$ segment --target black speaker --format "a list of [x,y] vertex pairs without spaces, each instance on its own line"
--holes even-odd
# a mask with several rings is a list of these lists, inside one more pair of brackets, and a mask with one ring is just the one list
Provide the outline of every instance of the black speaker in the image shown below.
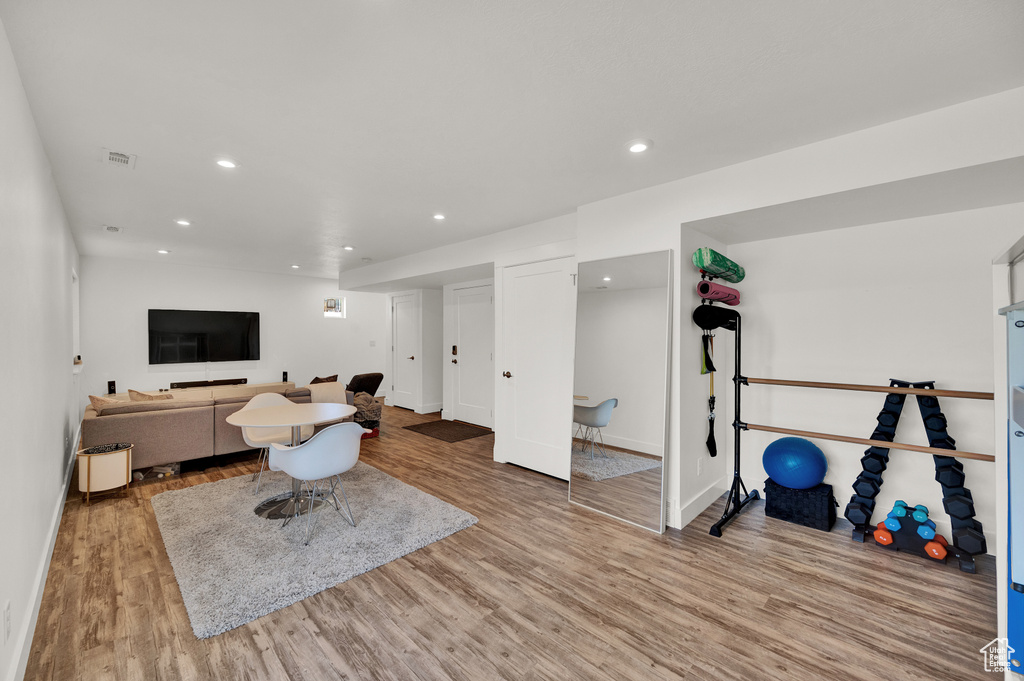
[[114,380],[109,380],[107,386],[108,390],[108,394],[114,394],[116,393],[116,389],[115,382]]
[[283,371],[282,380],[282,382],[287,382],[288,380],[288,373],[287,371]]

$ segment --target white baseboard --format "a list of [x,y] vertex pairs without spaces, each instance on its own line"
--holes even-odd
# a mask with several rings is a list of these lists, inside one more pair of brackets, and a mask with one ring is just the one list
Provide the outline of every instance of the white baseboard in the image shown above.
[[681,529],[690,523],[712,504],[728,491],[728,487],[724,486],[721,479],[679,507],[669,509],[669,516],[667,524],[671,527]]
[[438,402],[434,403],[429,403],[421,405],[421,406],[413,411],[418,414],[426,414],[441,411],[443,404],[442,402]]
[[606,434],[602,433],[604,443],[611,446],[660,457],[663,457],[663,447],[656,443],[646,442],[624,437]]
[[13,664],[7,676],[8,681],[23,681],[26,671],[32,640],[37,622],[46,581],[60,524],[63,509],[71,481],[77,449],[81,434],[81,423],[75,434],[67,458],[63,484],[53,512],[47,545],[34,581],[31,613],[18,633],[15,645],[15,653],[12,657]]

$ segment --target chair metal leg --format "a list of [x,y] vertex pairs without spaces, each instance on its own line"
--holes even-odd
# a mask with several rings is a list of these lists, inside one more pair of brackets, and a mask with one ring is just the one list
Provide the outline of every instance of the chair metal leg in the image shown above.
[[603,436],[601,428],[596,428],[598,438],[601,440],[600,447],[603,456],[608,457],[603,440]]
[[262,474],[266,467],[269,456],[269,449],[264,447],[261,451],[259,462],[260,464],[260,469],[258,473],[252,475],[257,483],[254,493],[254,495],[259,493],[261,482]]
[[[348,501],[346,492],[341,481],[340,476],[335,476],[331,479],[332,483],[330,493],[333,498],[334,498],[336,510],[348,521],[351,526],[355,527],[356,523]],[[341,488],[342,494],[345,501],[346,509],[348,514],[347,516],[340,510],[340,501],[335,492],[335,488],[336,486]]]
[[315,505],[313,502],[316,498],[317,492],[317,481],[314,481],[310,496],[309,508],[307,514],[307,522],[305,531],[304,544],[308,546],[312,524],[313,513]]

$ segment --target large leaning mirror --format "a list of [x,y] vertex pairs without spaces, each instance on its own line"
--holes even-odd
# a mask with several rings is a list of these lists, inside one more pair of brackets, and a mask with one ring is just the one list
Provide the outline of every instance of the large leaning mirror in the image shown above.
[[660,533],[664,530],[663,478],[667,439],[670,356],[672,255],[671,250],[579,263],[574,386],[573,441],[569,501]]

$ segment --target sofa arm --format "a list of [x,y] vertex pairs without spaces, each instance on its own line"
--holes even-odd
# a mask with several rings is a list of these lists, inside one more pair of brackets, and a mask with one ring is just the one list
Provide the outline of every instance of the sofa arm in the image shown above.
[[133,469],[189,460],[213,455],[214,430],[214,410],[212,406],[195,407],[89,417],[84,418],[82,424],[82,447],[86,447],[117,442],[133,443],[132,462]]

